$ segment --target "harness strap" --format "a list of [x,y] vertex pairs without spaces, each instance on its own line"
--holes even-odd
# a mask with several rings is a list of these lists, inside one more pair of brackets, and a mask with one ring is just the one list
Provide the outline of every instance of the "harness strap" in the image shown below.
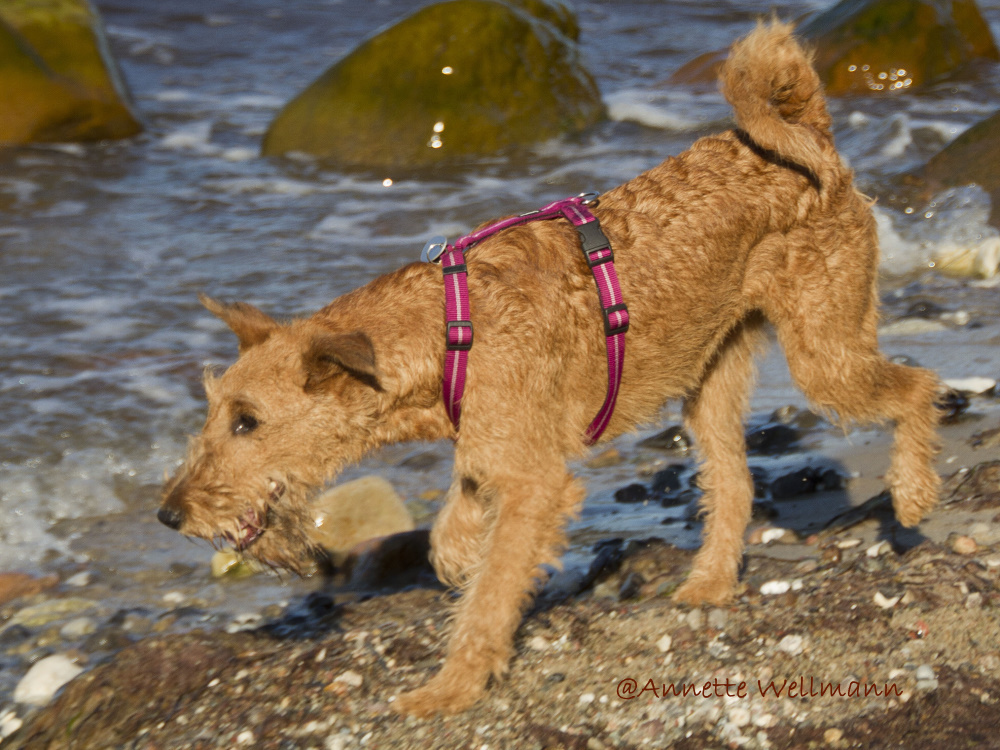
[[562,217],[571,222],[577,230],[585,259],[593,274],[600,295],[607,349],[608,373],[608,391],[605,402],[585,433],[587,444],[595,444],[611,420],[619,389],[625,355],[625,334],[629,327],[629,314],[623,299],[614,264],[614,253],[595,216],[589,211],[587,204],[597,197],[593,194],[585,194],[554,202],[538,210],[500,221],[463,237],[450,244],[443,238],[432,239],[424,248],[423,259],[433,262],[441,260],[445,286],[447,333],[443,389],[445,406],[450,419],[458,428],[468,355],[473,343],[473,327],[470,319],[466,264],[463,251],[486,238],[504,229],[535,221]]

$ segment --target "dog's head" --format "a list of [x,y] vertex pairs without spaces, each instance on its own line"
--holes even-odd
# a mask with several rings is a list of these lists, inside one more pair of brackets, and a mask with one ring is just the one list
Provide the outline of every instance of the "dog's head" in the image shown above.
[[207,370],[204,379],[209,408],[202,434],[192,438],[185,464],[166,482],[158,519],[187,536],[206,538],[216,545],[224,542],[268,564],[303,572],[311,567],[317,549],[310,534],[315,525],[309,502],[315,490],[374,445],[386,401],[373,344],[362,330],[337,332],[308,319],[282,325],[252,306],[244,303],[224,304],[202,296],[202,303],[232,329],[239,339],[239,359],[220,377]]

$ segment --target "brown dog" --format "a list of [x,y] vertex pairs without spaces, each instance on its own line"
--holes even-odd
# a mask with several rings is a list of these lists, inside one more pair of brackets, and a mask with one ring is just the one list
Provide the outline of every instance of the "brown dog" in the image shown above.
[[[469,254],[469,296],[477,343],[470,353],[460,432],[447,419],[441,395],[445,324],[442,270],[435,264],[411,264],[336,300],[310,318],[281,325],[250,305],[203,302],[239,336],[240,359],[220,378],[205,377],[210,414],[183,468],[167,487],[159,518],[187,535],[228,539],[239,548],[269,563],[299,569],[309,556],[310,493],[375,446],[394,442],[452,437],[456,450],[453,483],[432,534],[433,562],[442,580],[463,590],[443,668],[426,686],[399,697],[399,709],[418,715],[462,710],[478,700],[491,675],[503,675],[511,654],[513,637],[546,563],[555,563],[564,542],[564,524],[580,507],[585,490],[567,473],[566,460],[584,453],[583,433],[606,396],[606,358],[598,296],[572,226],[560,219],[511,228],[477,245]],[[742,423],[765,320],[774,325],[797,383],[815,405],[843,421],[895,421],[896,441],[888,477],[897,517],[914,526],[937,502],[939,481],[934,469],[937,380],[931,372],[890,363],[877,351],[877,241],[873,216],[835,150],[818,78],[786,25],[761,26],[734,47],[721,75],[724,92],[735,109],[739,129],[699,140],[689,150],[602,196],[595,211],[610,239],[632,321],[620,395],[606,439],[654,419],[667,399],[681,398],[704,463],[700,478],[707,513],[703,544],[687,581],[674,595],[679,602],[724,602],[734,590],[753,496]]]

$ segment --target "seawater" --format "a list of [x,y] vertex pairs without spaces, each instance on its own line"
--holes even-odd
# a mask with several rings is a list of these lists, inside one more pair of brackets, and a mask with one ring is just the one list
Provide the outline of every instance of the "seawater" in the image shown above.
[[[201,369],[235,359],[234,337],[197,303],[197,293],[252,302],[277,317],[304,315],[377,275],[416,259],[427,236],[460,234],[489,217],[527,210],[564,195],[612,187],[682,150],[699,135],[728,126],[729,109],[717,92],[667,85],[668,75],[696,54],[726,46],[771,11],[792,19],[827,3],[577,1],[584,60],[600,85],[612,119],[584,136],[540,145],[515,161],[495,157],[470,168],[422,179],[389,171],[343,173],[301,159],[267,160],[258,157],[260,137],[280,106],[369,34],[423,4],[390,0],[374,2],[218,0],[210,5],[192,0],[99,0],[110,41],[148,129],[130,142],[20,148],[0,155],[0,569],[45,570],[98,563],[120,573],[208,559],[208,549],[178,542],[152,520],[163,472],[175,469],[204,416]],[[832,100],[838,142],[864,190],[874,189],[921,163],[968,126],[1000,107],[1000,76],[942,83],[918,94]],[[909,212],[890,202],[876,208],[884,246],[885,290],[905,292],[930,273],[935,247],[945,242],[983,240],[997,235],[985,222],[989,201],[970,187]],[[440,462],[425,472],[397,466],[414,448],[389,449],[348,474],[388,473],[407,497],[448,484],[448,446],[431,446]],[[596,534],[638,527],[645,516],[613,517],[609,497],[615,483],[629,481],[629,466],[609,472],[587,472],[592,489],[582,525]],[[967,364],[954,353],[981,345],[958,331],[924,350],[923,358],[965,376],[996,363]],[[756,397],[755,413],[796,399],[786,376],[778,376]],[[980,2],[996,36],[1000,38],[1000,3]],[[987,306],[981,317],[990,331],[998,322]],[[964,284],[948,286],[960,306]]]

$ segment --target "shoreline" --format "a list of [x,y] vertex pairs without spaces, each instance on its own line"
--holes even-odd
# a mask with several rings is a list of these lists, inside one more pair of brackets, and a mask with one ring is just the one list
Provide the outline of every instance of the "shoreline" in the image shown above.
[[[128,747],[132,748],[297,747],[415,747],[432,740],[435,747],[639,748],[644,746],[782,748],[818,746],[933,747],[959,726],[984,738],[978,747],[994,747],[990,707],[1000,699],[1000,468],[995,447],[973,447],[973,436],[995,426],[995,407],[986,420],[969,418],[944,428],[944,459],[958,454],[968,470],[947,479],[941,504],[915,532],[897,526],[878,497],[821,532],[749,545],[736,600],[728,607],[694,608],[675,606],[668,597],[688,570],[693,553],[653,539],[622,543],[620,565],[599,570],[594,585],[575,595],[545,591],[520,628],[509,676],[466,714],[421,722],[393,713],[393,695],[424,682],[440,665],[452,596],[438,588],[420,588],[342,603],[330,592],[314,591],[259,630],[233,633],[212,630],[145,637],[78,677],[47,707],[19,717],[24,723],[0,748]],[[633,679],[636,695],[625,700],[616,691]],[[682,686],[716,685],[707,697]],[[306,613],[308,632],[294,626]],[[666,696],[660,685],[681,691]]]

